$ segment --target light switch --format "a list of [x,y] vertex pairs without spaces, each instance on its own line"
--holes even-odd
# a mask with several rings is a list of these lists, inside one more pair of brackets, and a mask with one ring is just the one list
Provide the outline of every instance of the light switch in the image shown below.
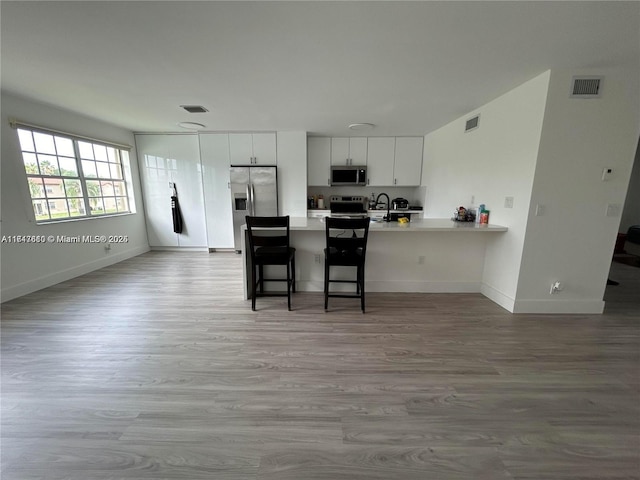
[[504,207],[507,208],[513,208],[513,205],[514,197],[510,196],[506,196],[508,197],[505,197]]
[[607,207],[606,212],[606,216],[609,217],[616,217],[620,216],[621,209],[621,205],[619,204],[608,204]]

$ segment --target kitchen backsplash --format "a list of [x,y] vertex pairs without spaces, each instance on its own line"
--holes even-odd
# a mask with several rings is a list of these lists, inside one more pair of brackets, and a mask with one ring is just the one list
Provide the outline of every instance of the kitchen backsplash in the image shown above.
[[348,196],[364,196],[370,199],[372,192],[376,196],[381,193],[385,193],[389,196],[390,200],[400,197],[408,200],[410,205],[416,206],[424,206],[424,202],[426,194],[426,187],[375,187],[347,186],[308,187],[307,196],[314,196],[323,195],[325,202],[325,208],[329,208],[327,200],[331,195]]

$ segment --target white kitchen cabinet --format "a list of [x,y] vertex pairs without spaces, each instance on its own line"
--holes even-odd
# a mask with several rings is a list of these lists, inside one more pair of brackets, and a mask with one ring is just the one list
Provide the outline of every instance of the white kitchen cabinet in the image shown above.
[[[203,199],[203,194],[198,143],[198,136],[194,134],[164,135],[135,135],[142,182],[148,236],[150,247],[205,247],[207,243]],[[179,234],[174,233],[171,205],[172,190],[168,184],[175,183],[184,224],[183,232]]]
[[393,185],[400,186],[416,186],[420,185],[422,168],[423,150],[423,137],[397,137],[395,144],[394,180]]
[[209,248],[234,248],[234,241],[231,198],[229,187],[230,175],[230,162],[229,139],[227,134],[211,133],[204,133],[199,135],[200,143],[200,157],[202,169],[202,176],[207,234],[207,244]]
[[307,182],[309,186],[330,186],[331,147],[331,138],[327,137],[309,137],[307,140],[307,175],[308,177]]
[[367,137],[331,137],[331,165],[352,165],[357,166],[362,165],[366,165],[367,159]]
[[368,144],[367,169],[367,185],[376,186],[386,186],[393,185],[394,179],[395,137],[368,137]]
[[422,165],[423,137],[370,137],[369,142],[367,163],[368,185],[375,186],[416,186],[420,185]]
[[233,165],[276,165],[277,158],[276,147],[276,133],[230,133],[228,136],[229,143],[230,163]]

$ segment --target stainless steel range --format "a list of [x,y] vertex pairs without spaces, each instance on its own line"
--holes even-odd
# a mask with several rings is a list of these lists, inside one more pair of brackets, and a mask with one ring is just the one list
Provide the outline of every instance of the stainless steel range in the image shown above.
[[363,196],[330,196],[330,208],[331,216],[367,216],[368,198]]

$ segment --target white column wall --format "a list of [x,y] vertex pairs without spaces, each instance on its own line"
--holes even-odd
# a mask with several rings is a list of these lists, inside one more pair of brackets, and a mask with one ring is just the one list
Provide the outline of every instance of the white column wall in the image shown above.
[[[515,308],[517,312],[561,313],[601,313],[604,306],[603,297],[638,139],[640,124],[638,71],[597,69],[590,71],[552,70],[547,103],[533,188]],[[568,96],[573,75],[604,75],[601,99],[573,99]],[[564,290],[551,296],[550,284],[560,280],[564,285]],[[602,181],[602,169],[607,167],[614,169],[609,181]],[[606,216],[609,203],[619,210],[612,216]],[[542,215],[535,216],[535,207],[539,204],[545,209]]]
[[279,214],[294,217],[306,217],[307,211],[306,199],[307,195],[307,142],[306,131],[294,131],[292,132],[277,132],[277,161]]
[[[483,202],[491,212],[489,222],[507,226],[510,231],[491,242],[487,247],[482,278],[482,293],[509,310],[513,308],[515,299],[527,218],[550,73],[546,72],[472,112],[425,136],[422,185],[426,187],[425,218],[451,217],[458,206],[471,207],[471,197],[475,196],[475,206]],[[464,133],[466,120],[480,112],[479,129]],[[506,196],[514,197],[513,208],[504,208]]]

